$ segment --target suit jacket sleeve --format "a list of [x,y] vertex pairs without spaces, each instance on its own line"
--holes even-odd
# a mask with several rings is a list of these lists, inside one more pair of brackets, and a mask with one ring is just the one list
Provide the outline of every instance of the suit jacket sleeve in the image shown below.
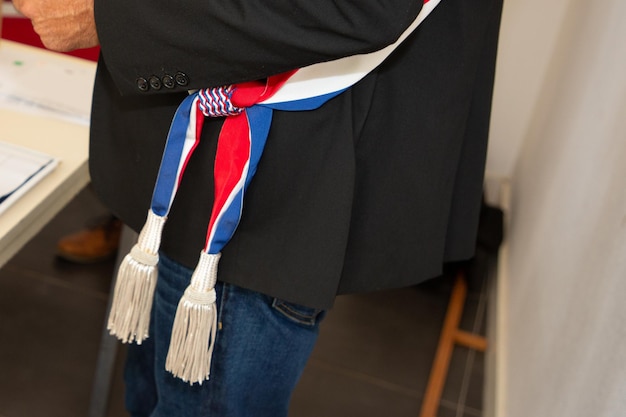
[[183,73],[189,84],[165,88],[150,88],[142,93],[159,93],[217,86],[258,79],[311,64],[377,50],[395,41],[421,10],[422,0],[267,0],[189,0],[182,2],[167,0],[95,0],[95,16],[103,57],[121,94],[139,94],[138,80],[157,79]]

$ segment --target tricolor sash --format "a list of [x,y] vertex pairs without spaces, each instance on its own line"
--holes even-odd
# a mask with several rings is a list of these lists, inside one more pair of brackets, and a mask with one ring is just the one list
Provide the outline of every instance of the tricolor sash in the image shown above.
[[211,358],[216,332],[217,315],[214,290],[221,251],[236,231],[243,208],[245,192],[255,173],[269,133],[273,110],[292,111],[313,110],[349,88],[378,66],[430,13],[441,0],[424,0],[423,8],[416,18],[395,43],[373,53],[352,56],[313,65],[270,77],[262,82],[247,82],[229,86],[199,90],[191,93],[180,105],[175,114],[168,135],[146,223],[139,235],[138,241],[120,265],[107,328],[124,342],[141,343],[148,335],[150,313],[157,276],[156,269],[162,230],[189,160],[199,142],[205,117],[225,117],[225,122],[219,135],[214,170],[214,201],[206,236],[206,241],[190,283],[179,303],[172,331],[172,337],[166,363],[166,369],[190,384],[201,383],[209,377]]

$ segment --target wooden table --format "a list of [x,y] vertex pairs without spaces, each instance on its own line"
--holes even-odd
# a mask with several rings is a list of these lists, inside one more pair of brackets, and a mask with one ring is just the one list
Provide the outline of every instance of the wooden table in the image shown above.
[[[46,116],[32,114],[0,108],[0,140],[37,150],[59,158],[61,162],[53,171],[0,215],[0,266],[4,265],[16,253],[52,219],[89,181],[88,166],[88,144],[89,130],[87,126]],[[50,52],[0,39],[0,54],[9,51],[19,50],[29,54],[36,54],[41,60],[50,60],[68,65],[91,69],[95,72],[95,64],[84,60]],[[91,97],[91,89],[83,93]]]
[[[0,107],[0,140],[36,150],[60,158],[60,163],[56,168],[0,215],[0,267],[10,259],[54,217],[89,181],[88,165],[89,131],[88,126],[43,115],[32,114]],[[88,416],[101,417],[105,415],[114,361],[117,349],[117,342],[103,329],[94,378],[90,406]],[[0,40],[0,54],[10,52],[20,51],[31,57],[36,55],[37,60],[56,63],[80,70],[86,69],[95,73],[95,63],[88,61],[27,46],[5,40]],[[81,84],[79,93],[87,96],[80,97],[89,103],[93,88]],[[129,247],[131,241],[134,237],[131,232],[125,231],[123,239],[124,247]]]

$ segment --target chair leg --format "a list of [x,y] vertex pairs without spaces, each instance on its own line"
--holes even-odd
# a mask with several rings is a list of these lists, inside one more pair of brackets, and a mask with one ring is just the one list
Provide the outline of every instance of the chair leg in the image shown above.
[[437,411],[445,383],[454,346],[457,344],[481,351],[485,351],[488,343],[484,337],[460,330],[459,326],[467,294],[467,282],[463,270],[459,270],[456,277],[439,341],[421,409],[420,417],[436,417]]
[[[88,412],[88,417],[105,417],[109,403],[109,399],[115,362],[119,344],[118,340],[114,337],[110,335],[107,329],[107,320],[111,302],[110,296],[109,300],[103,326],[101,339],[93,382],[92,391]],[[119,268],[121,261],[137,239],[137,234],[125,225],[122,230],[122,234],[118,251],[115,270]],[[115,286],[115,273],[112,279],[111,292]]]

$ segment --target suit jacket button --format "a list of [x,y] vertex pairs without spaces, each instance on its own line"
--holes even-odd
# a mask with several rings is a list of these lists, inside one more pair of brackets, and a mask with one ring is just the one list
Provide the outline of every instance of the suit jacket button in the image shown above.
[[175,78],[168,74],[167,74],[162,77],[162,82],[165,87],[169,89],[170,89],[174,88],[176,84],[174,79]]
[[176,84],[177,84],[182,87],[187,86],[189,82],[189,80],[186,74],[182,72],[178,72],[175,74],[175,78]]
[[161,80],[156,76],[151,76],[149,79],[149,81],[150,87],[154,89],[154,90],[158,90],[161,89],[162,85]]
[[136,82],[137,88],[141,91],[145,92],[149,90],[149,86],[148,82],[145,78],[141,77],[136,80]]

